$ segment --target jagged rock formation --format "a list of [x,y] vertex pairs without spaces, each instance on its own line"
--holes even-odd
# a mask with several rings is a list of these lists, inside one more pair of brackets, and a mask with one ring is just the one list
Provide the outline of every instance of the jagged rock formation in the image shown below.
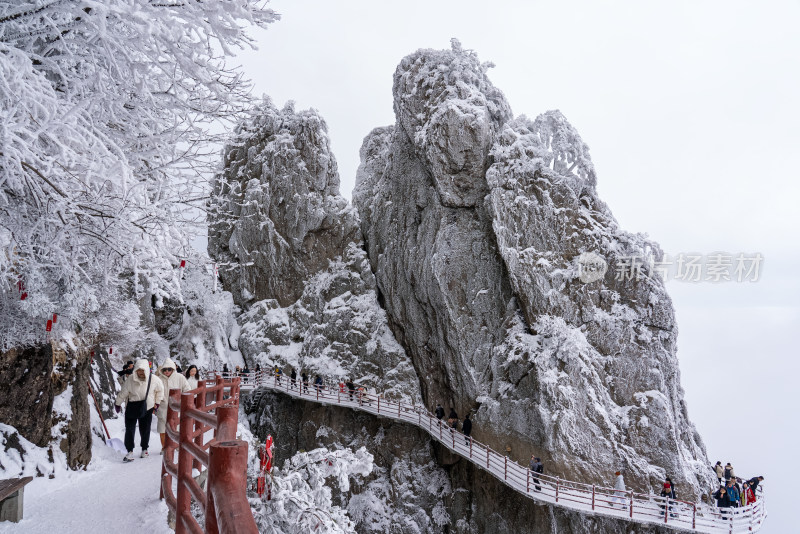
[[329,377],[352,377],[397,397],[419,401],[419,384],[410,361],[388,327],[386,315],[379,305],[375,281],[365,254],[357,216],[340,193],[336,161],[330,152],[326,124],[314,110],[296,112],[291,104],[279,111],[266,101],[253,119],[239,126],[235,140],[226,150],[225,169],[215,182],[208,248],[221,265],[220,276],[238,304],[246,309],[240,317],[242,329],[238,344],[252,364],[258,363],[268,369],[275,364]]
[[237,304],[242,305],[271,298],[284,308],[299,299],[309,278],[326,267],[332,258],[342,255],[347,243],[358,241],[358,222],[344,198],[339,195],[339,179],[335,159],[330,151],[326,124],[314,110],[295,113],[291,102],[280,112],[267,101],[255,117],[238,127],[235,140],[225,151],[223,175],[215,181],[209,235],[209,253],[221,263],[220,276],[227,290],[231,291]]
[[[711,482],[702,442],[687,417],[675,354],[676,328],[670,300],[649,262],[661,259],[659,247],[642,236],[623,232],[596,193],[596,176],[584,142],[559,112],[547,112],[536,119],[514,118],[501,92],[492,86],[476,56],[455,43],[452,51],[421,50],[401,61],[394,78],[396,125],[375,129],[364,140],[354,196],[355,212],[339,194],[335,160],[330,152],[324,121],[313,111],[276,110],[268,101],[242,126],[225,153],[225,166],[213,189],[209,251],[221,265],[220,276],[242,310],[239,346],[251,364],[288,366],[334,377],[351,377],[397,396],[421,397],[430,409],[437,401],[454,406],[460,415],[474,410],[474,437],[524,463],[533,452],[542,457],[549,473],[590,483],[609,484],[614,470],[626,470],[626,483],[639,490],[657,489],[665,476],[672,476],[683,499],[698,495]],[[248,407],[252,429],[262,437],[268,432],[283,436],[291,448],[367,445],[397,452],[376,461],[383,471],[376,478],[385,508],[414,517],[406,531],[504,532],[537,531],[600,532],[622,530],[621,524],[525,502],[499,483],[430,445],[427,439],[366,415],[298,403],[270,393],[267,401]],[[451,489],[426,496],[425,489],[396,479],[397,464],[401,472],[438,478],[445,469]],[[638,256],[644,277],[618,276],[617,262]],[[428,467],[431,456],[441,468]]]
[[[608,483],[614,470],[625,469],[627,482],[640,489],[655,489],[664,476],[671,476],[684,496],[697,495],[710,481],[703,444],[687,417],[675,354],[676,329],[670,300],[657,276],[617,280],[616,261],[636,255],[641,263],[660,259],[660,249],[644,237],[623,232],[595,192],[595,174],[584,143],[559,112],[549,112],[532,121],[522,117],[514,121],[502,94],[491,85],[475,55],[455,45],[452,51],[422,50],[403,59],[394,76],[395,127],[375,129],[364,141],[354,200],[361,217],[369,257],[395,334],[415,364],[427,404],[450,399],[460,410],[476,409],[475,436],[502,451],[511,446],[512,456],[523,462],[532,452],[544,458],[550,472],[587,482]],[[583,253],[600,255],[610,267],[595,281],[581,282]]]

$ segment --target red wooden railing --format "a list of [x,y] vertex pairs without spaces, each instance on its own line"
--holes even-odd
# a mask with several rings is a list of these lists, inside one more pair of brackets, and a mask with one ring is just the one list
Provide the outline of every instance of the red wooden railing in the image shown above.
[[[184,393],[174,388],[169,394],[165,445],[163,454],[160,498],[164,498],[175,519],[175,534],[257,534],[258,530],[246,495],[247,443],[236,439],[238,419],[240,378],[224,380],[219,375],[212,381],[200,381],[197,389]],[[203,490],[192,476],[192,468],[201,469],[207,467],[207,492]],[[192,499],[198,504],[205,517],[205,526],[203,529],[191,513]],[[173,492],[173,480],[177,480],[177,497]],[[213,439],[205,441],[206,435],[213,430]],[[177,449],[178,462],[173,461]]]

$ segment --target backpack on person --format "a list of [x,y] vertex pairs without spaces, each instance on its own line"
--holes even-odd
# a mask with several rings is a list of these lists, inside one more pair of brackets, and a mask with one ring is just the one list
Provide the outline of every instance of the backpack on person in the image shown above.
[[729,468],[725,468],[724,473],[724,478],[727,480],[731,478],[731,469]]

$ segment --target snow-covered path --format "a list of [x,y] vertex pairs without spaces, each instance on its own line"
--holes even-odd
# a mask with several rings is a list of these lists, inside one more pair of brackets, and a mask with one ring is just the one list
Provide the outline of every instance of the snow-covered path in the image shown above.
[[[167,505],[158,499],[161,464],[160,442],[154,421],[149,447],[151,456],[146,459],[138,458],[138,433],[136,439],[136,461],[126,464],[121,461],[122,454],[108,447],[98,437],[94,439],[92,460],[86,471],[68,472],[52,480],[42,477],[36,478],[26,486],[24,497],[24,518],[20,523],[0,522],[0,533],[31,533],[52,534],[69,533],[92,534],[139,534],[143,532],[150,534],[173,534],[167,525]],[[106,421],[112,437],[124,438],[124,423],[122,418]]]

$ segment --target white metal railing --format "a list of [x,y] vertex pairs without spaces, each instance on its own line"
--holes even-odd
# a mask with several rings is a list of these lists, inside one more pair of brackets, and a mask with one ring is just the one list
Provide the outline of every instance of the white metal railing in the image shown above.
[[241,389],[263,387],[306,400],[348,407],[409,423],[421,428],[451,451],[487,471],[513,489],[535,500],[589,513],[614,517],[636,522],[655,523],[678,529],[712,533],[758,532],[766,516],[763,487],[759,486],[757,502],[745,507],[722,509],[705,504],[665,498],[652,494],[646,494],[571,481],[535,472],[452,428],[421,406],[388,399],[378,394],[367,393],[363,386],[350,390],[343,383],[326,380],[317,387],[310,378],[304,385],[300,377],[293,381],[286,375],[279,377],[268,371],[242,373]]

